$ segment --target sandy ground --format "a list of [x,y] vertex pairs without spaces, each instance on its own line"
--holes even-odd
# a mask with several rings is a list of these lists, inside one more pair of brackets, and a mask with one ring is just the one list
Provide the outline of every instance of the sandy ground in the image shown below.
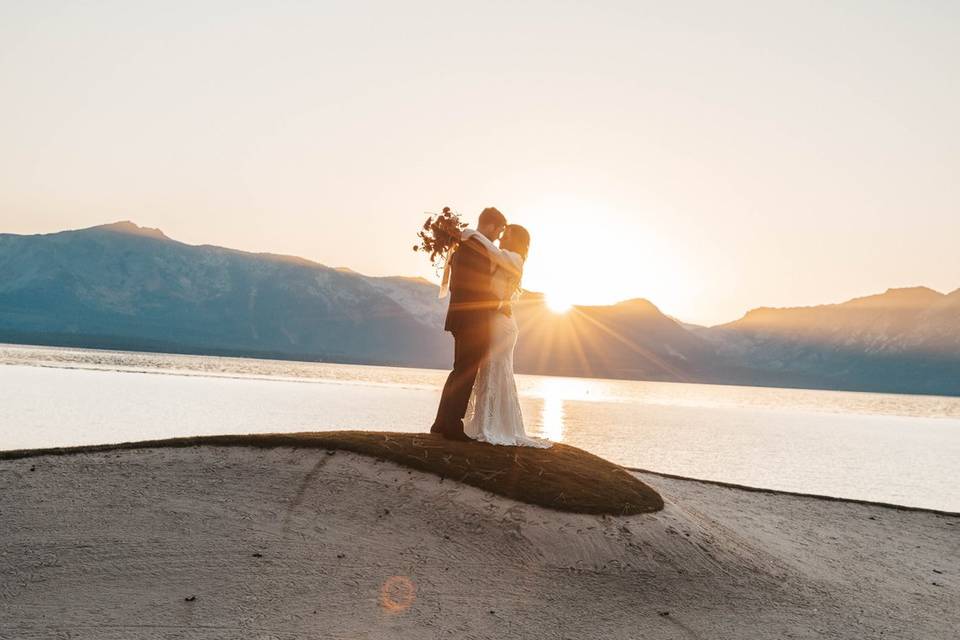
[[0,462],[0,639],[266,638],[712,638],[956,638],[960,627],[960,517],[770,493],[757,493],[646,474],[639,475],[663,494],[668,505],[661,513],[619,518],[564,514],[514,502],[453,482],[353,454],[318,450],[200,447],[49,456]]

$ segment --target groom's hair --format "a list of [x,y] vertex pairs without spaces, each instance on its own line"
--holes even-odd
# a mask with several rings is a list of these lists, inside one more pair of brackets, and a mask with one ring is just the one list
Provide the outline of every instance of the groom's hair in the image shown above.
[[477,227],[490,225],[497,226],[504,226],[507,224],[505,216],[497,209],[493,207],[487,207],[480,214]]

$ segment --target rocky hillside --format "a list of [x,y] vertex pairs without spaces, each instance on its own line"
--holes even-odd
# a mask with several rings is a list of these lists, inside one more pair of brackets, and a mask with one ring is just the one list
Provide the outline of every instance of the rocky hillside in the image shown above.
[[755,371],[797,380],[799,386],[816,386],[884,391],[905,391],[927,393],[960,394],[960,289],[946,295],[924,287],[890,289],[882,294],[853,299],[844,303],[795,308],[761,308],[751,311],[738,321],[698,332],[718,346],[718,353]]
[[450,338],[437,328],[443,306],[433,285],[423,280],[402,278],[371,278],[289,256],[250,253],[213,246],[193,246],[171,240],[161,232],[122,222],[80,230],[33,236],[0,234],[0,340],[210,353],[229,353],[352,362],[372,362],[413,366],[447,366],[452,352]]

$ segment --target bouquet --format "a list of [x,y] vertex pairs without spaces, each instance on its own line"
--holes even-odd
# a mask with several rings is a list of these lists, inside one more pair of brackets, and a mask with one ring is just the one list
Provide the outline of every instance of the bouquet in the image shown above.
[[459,215],[451,211],[450,207],[444,207],[441,214],[431,216],[425,221],[421,230],[417,235],[420,240],[419,244],[413,246],[413,250],[427,253],[430,261],[437,269],[442,268],[443,264],[438,264],[438,259],[445,259],[451,249],[459,243],[462,230],[468,227],[466,223],[461,222]]

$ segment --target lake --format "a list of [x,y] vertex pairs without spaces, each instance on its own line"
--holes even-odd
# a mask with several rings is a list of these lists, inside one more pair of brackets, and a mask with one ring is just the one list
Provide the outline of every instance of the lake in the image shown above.
[[[767,488],[955,511],[960,511],[956,466],[960,458],[960,398],[520,375],[517,382],[528,432],[588,450],[628,467]],[[130,441],[190,435],[347,429],[426,431],[431,423],[447,371],[12,345],[0,345],[0,450]]]

